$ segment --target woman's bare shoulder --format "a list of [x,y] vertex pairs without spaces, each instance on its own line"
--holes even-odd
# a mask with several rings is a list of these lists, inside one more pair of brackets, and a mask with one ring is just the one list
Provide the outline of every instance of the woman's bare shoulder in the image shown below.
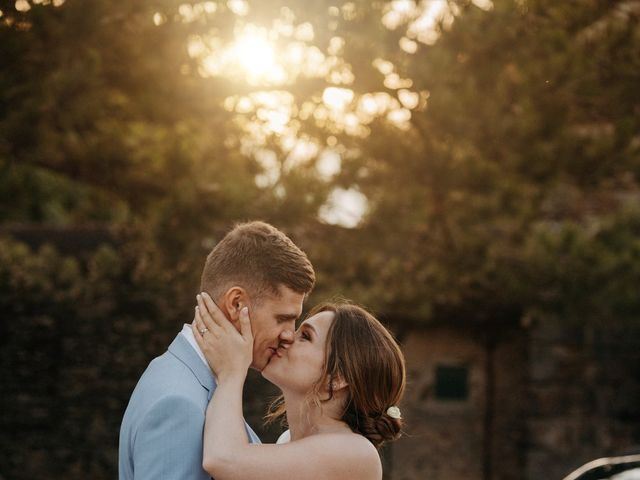
[[304,439],[314,444],[314,452],[321,452],[330,465],[333,465],[333,478],[353,478],[377,480],[382,478],[382,466],[378,452],[371,442],[361,435],[353,433],[328,433],[310,436]]

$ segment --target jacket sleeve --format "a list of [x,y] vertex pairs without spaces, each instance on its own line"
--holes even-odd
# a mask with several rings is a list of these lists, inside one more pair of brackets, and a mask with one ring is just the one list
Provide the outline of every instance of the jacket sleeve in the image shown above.
[[202,408],[187,398],[175,395],[160,398],[146,414],[136,434],[134,442],[134,480],[186,480],[210,478],[202,468],[202,442],[204,421],[205,417]]

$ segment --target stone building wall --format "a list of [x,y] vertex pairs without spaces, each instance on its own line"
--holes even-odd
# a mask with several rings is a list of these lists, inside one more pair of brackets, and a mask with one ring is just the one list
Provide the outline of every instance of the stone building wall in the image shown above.
[[[450,328],[432,328],[408,334],[403,343],[408,369],[408,387],[403,409],[407,423],[406,435],[391,448],[393,468],[391,478],[395,480],[482,480],[487,467],[491,468],[493,479],[514,479],[519,477],[523,469],[521,451],[524,433],[523,412],[524,401],[525,345],[521,337],[516,336],[507,343],[498,345],[494,353],[495,385],[492,408],[493,416],[488,428],[485,423],[488,409],[486,368],[487,354],[484,344],[467,332]],[[460,366],[468,368],[468,398],[461,400],[444,400],[438,398],[436,373],[439,366]]]
[[[395,480],[433,479],[438,480],[519,480],[560,479],[586,462],[600,457],[640,451],[640,323],[591,326],[568,326],[553,318],[540,319],[527,329],[504,336],[494,352],[494,375],[493,416],[488,430],[484,422],[488,407],[486,393],[486,367],[487,353],[482,342],[468,332],[451,328],[428,328],[410,333],[405,337],[403,347],[407,357],[409,381],[404,408],[408,434],[390,449],[390,462],[393,466],[389,478]],[[439,401],[434,392],[436,367],[443,364],[465,365],[469,366],[469,398],[464,401]]]
[[495,385],[493,431],[491,446],[491,480],[522,480],[526,459],[525,451],[527,439],[526,424],[525,420],[528,407],[527,367],[528,363],[527,338],[526,334],[520,330],[514,330],[497,345],[495,353]]
[[548,318],[538,320],[531,330],[529,387],[530,397],[529,415],[527,420],[528,440],[526,451],[526,479],[561,478],[587,461],[606,456],[617,455],[638,449],[640,445],[640,328],[639,324],[586,326],[567,326],[557,319]]

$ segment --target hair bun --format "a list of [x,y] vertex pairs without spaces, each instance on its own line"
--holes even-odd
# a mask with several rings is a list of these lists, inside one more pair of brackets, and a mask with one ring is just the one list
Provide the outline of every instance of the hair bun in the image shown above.
[[373,417],[371,416],[360,420],[360,433],[373,443],[373,444],[377,449],[386,442],[392,441],[397,439],[401,436],[402,423],[402,419],[390,417],[386,412],[381,415]]

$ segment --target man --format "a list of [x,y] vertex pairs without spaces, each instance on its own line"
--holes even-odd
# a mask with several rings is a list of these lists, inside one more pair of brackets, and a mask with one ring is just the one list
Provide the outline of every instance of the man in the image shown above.
[[[163,479],[168,480],[210,478],[202,468],[202,438],[206,407],[215,390],[216,382],[207,363],[194,338],[190,325],[185,325],[164,354],[151,362],[139,381],[132,395],[121,425],[119,452],[119,480]],[[311,264],[304,253],[284,234],[272,226],[262,222],[253,222],[238,225],[219,242],[207,257],[201,279],[201,291],[207,292],[230,320],[238,326],[240,310],[248,305],[251,316],[254,339],[252,368],[263,370],[280,345],[290,344],[293,340],[296,320],[301,314],[303,301],[314,285],[315,275]],[[247,434],[251,442],[260,442],[255,433],[246,424]]]

